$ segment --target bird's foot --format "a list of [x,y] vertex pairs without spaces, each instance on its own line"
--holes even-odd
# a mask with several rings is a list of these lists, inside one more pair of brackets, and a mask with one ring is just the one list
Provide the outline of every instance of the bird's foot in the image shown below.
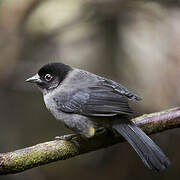
[[78,134],[68,134],[66,135],[60,136],[56,136],[55,139],[57,140],[61,140],[70,141],[76,145],[78,147],[80,147],[79,142],[78,144],[77,137],[80,135]]
[[69,134],[61,136],[56,136],[55,139],[58,140],[65,140],[69,141],[78,136],[76,135],[78,134]]

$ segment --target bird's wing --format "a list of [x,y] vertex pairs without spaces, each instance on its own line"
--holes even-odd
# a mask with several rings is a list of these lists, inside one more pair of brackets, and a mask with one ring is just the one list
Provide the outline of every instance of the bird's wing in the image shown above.
[[131,99],[137,99],[139,97],[131,93],[125,88],[120,89],[120,87],[116,87],[107,82],[105,83],[102,81],[98,81],[98,83],[87,88],[82,88],[73,92],[72,94],[65,98],[60,100],[57,98],[54,99],[59,109],[64,112],[71,113],[81,114],[89,116],[114,116],[120,114],[132,114],[132,110],[130,108],[128,104],[128,98]]
[[127,89],[127,88],[116,82],[108,79],[103,78],[99,77],[101,78],[99,82],[101,85],[106,86],[113,89],[115,92],[127,97],[128,99],[133,100],[139,101],[143,99],[142,98],[133,93]]

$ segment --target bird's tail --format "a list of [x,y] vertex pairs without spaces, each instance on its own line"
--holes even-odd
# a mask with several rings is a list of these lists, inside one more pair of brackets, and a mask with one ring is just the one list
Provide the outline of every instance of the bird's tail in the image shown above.
[[127,119],[123,119],[125,120],[115,120],[112,127],[126,139],[134,149],[140,157],[145,165],[149,168],[157,171],[161,171],[166,169],[170,164],[170,162],[166,155],[162,152],[162,151],[146,134],[138,127],[131,121]]

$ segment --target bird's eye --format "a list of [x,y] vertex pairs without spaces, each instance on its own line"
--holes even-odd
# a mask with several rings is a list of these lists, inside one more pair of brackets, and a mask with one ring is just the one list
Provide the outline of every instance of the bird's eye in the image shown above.
[[53,78],[50,74],[46,74],[44,78],[45,78],[46,81],[51,81],[52,77]]

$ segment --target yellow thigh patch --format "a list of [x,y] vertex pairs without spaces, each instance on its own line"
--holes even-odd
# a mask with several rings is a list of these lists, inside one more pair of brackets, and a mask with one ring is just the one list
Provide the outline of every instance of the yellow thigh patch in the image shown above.
[[89,133],[88,131],[90,137],[95,135],[95,128],[94,127],[90,127],[89,129]]

